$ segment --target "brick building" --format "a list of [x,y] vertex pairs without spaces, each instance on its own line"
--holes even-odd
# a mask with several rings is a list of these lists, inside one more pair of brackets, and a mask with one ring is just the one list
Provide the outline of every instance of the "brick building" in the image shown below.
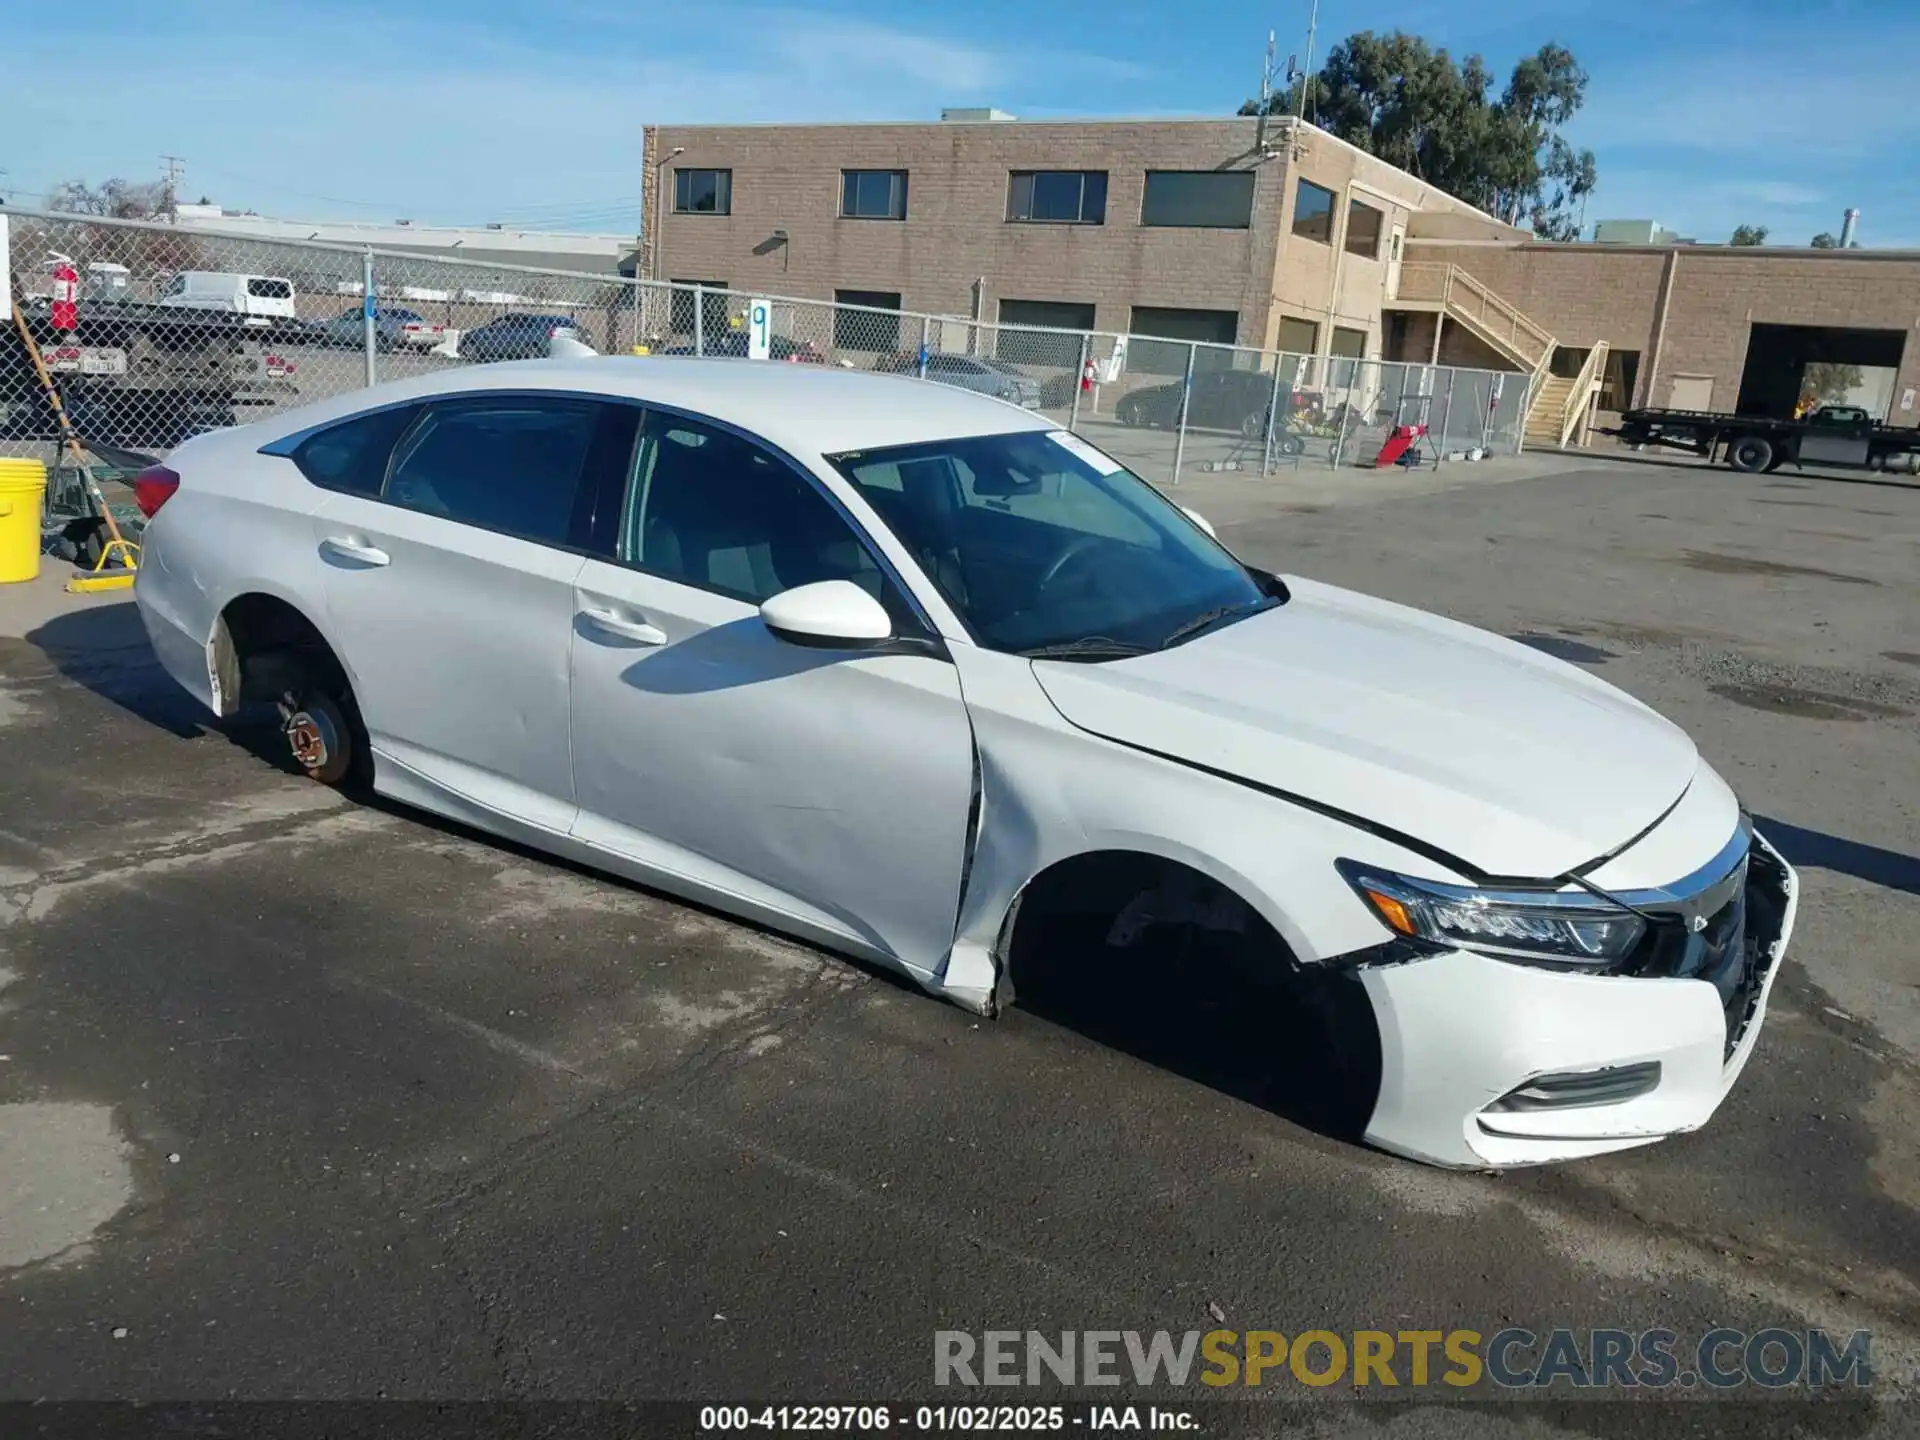
[[[1805,365],[1822,361],[1861,368],[1869,393],[1855,398],[1897,424],[1920,425],[1920,283],[1920,252],[1689,245],[1550,244],[1490,238],[1470,241],[1424,239],[1415,234],[1408,251],[1412,265],[1459,267],[1555,336],[1555,371],[1568,374],[1595,344],[1605,341],[1610,351],[1599,403],[1604,411],[1639,405],[1768,413],[1791,411]],[[1493,364],[1497,353],[1467,333],[1455,333],[1444,346],[1442,360],[1465,364]],[[1414,316],[1402,343],[1410,353],[1431,336],[1432,318]]]
[[[1920,423],[1912,392],[1920,387],[1920,253],[1542,242],[1317,129],[1285,119],[1020,121],[993,111],[950,111],[937,123],[647,128],[643,144],[650,215],[640,257],[641,274],[726,288],[994,322],[1241,344],[1259,349],[1512,370],[1527,376],[1531,438],[1564,442],[1594,410],[1651,404],[1789,414],[1810,364],[1860,368],[1864,402],[1901,423]],[[902,339],[883,327],[862,343],[881,349]]]
[[1309,353],[1378,356],[1382,340],[1382,298],[1392,294],[1410,218],[1427,211],[1479,222],[1475,232],[1520,236],[1442,192],[1319,131],[1282,119],[1026,122],[988,112],[950,112],[940,123],[648,128],[644,138],[650,209],[660,218],[642,247],[645,272],[657,278],[999,322],[1158,335]]

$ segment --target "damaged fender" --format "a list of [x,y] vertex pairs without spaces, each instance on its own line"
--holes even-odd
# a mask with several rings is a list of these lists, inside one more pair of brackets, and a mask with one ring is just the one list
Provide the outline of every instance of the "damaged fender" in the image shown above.
[[[1008,949],[1020,899],[1034,879],[1061,861],[1096,852],[1122,852],[1175,861],[1211,878],[1263,917],[1303,965],[1377,945],[1389,937],[1336,877],[1331,861],[1342,856],[1431,872],[1435,865],[1391,842],[1217,775],[1094,737],[1071,725],[1050,703],[1024,658],[958,644],[952,649],[974,729],[981,795],[974,846],[952,951],[928,988],[978,1013],[993,1015],[1004,996]],[[1205,837],[1206,848],[1198,849],[1185,837]]]

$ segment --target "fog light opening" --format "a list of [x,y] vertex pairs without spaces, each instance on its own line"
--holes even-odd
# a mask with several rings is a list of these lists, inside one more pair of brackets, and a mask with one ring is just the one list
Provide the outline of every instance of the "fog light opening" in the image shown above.
[[1513,1113],[1620,1104],[1652,1092],[1659,1085],[1662,1071],[1658,1060],[1591,1071],[1558,1073],[1536,1077],[1487,1106],[1488,1112]]

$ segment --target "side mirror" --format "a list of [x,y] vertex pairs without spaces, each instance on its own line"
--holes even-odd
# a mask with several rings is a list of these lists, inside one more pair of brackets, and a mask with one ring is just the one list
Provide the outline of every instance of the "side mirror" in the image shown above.
[[776,637],[791,644],[824,649],[860,649],[884,643],[893,637],[892,621],[880,602],[849,580],[828,580],[795,587],[770,597],[760,607],[761,620]]
[[1216,531],[1209,521],[1192,509],[1181,507],[1183,513],[1199,528],[1211,538],[1218,539]]

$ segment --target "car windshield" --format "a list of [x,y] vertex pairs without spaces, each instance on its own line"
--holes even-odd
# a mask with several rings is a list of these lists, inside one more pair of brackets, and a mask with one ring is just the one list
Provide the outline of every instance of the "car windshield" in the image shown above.
[[840,454],[828,459],[867,499],[983,645],[1007,652],[1096,661],[1163,648],[1278,602],[1257,578],[1158,492],[1109,457],[1066,431],[1031,431]]

